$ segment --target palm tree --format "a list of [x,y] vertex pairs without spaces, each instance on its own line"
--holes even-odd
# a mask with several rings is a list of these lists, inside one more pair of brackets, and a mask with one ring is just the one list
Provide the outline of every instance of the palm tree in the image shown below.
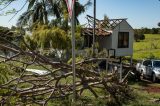
[[75,16],[77,24],[79,24],[79,20],[78,19],[79,15],[80,15],[86,11],[89,6],[91,6],[92,2],[91,4],[91,0],[89,0],[83,5],[79,3],[81,2],[75,2],[76,11],[75,12]]
[[[62,23],[60,24],[66,26],[67,23],[68,25],[68,19],[67,6],[65,2],[65,0],[31,0],[29,1],[28,10],[24,13],[22,14],[18,20],[17,24],[18,26],[23,25],[21,26],[25,25],[30,24],[28,25],[32,24],[31,25],[36,22],[39,22],[44,24],[48,24],[48,16],[52,16],[55,21],[60,21],[56,24]],[[87,8],[87,7],[91,5],[91,0],[88,0],[86,4],[83,5],[78,2],[76,2],[76,5],[75,3],[77,9],[76,10],[76,18],[77,24],[79,24],[78,17],[80,14],[84,13]],[[54,24],[55,24],[55,23],[53,20]]]
[[43,2],[38,2],[32,3],[34,2],[31,2],[36,0],[31,0],[28,7],[28,10],[21,15],[18,20],[17,24],[18,26],[22,26],[26,25],[31,24],[31,25],[36,22],[39,22],[43,24],[48,24],[48,17],[46,7],[44,0],[41,1]]
[[[67,5],[66,4],[65,0],[47,0],[51,2],[49,3],[52,5],[50,5],[52,9],[50,9],[52,13],[54,13],[56,16],[56,18],[60,18],[63,19],[61,18],[68,19]],[[80,2],[76,1],[75,4],[76,9],[75,14],[76,19],[79,24],[78,17],[79,15],[85,12],[86,9],[92,4],[91,1],[92,0],[88,0],[85,4],[81,4]]]
[[[22,26],[24,25],[31,24],[31,25],[36,22],[39,22],[43,24],[48,24],[48,18],[49,14],[51,16],[55,16],[56,18],[56,19],[61,17],[62,9],[60,6],[61,6],[60,3],[60,1],[63,2],[63,0],[57,0],[59,1],[55,0],[31,0],[29,1],[28,10],[21,15],[18,20],[17,24],[18,26],[22,25]],[[65,7],[63,6],[62,6],[63,8]]]

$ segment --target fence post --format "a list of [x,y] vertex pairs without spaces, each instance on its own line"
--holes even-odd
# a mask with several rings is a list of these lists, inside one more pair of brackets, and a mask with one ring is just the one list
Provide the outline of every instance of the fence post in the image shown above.
[[133,62],[133,56],[129,57],[131,58],[130,61],[130,66],[132,66]]
[[109,66],[108,65],[110,60],[110,56],[109,53],[107,57],[107,51],[106,53],[106,73],[108,72],[108,68]]
[[122,62],[120,65],[120,83],[122,80]]

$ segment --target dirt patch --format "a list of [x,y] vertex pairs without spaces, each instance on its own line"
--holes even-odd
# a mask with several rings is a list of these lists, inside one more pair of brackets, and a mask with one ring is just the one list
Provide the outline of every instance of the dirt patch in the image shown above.
[[160,93],[160,87],[154,86],[146,86],[148,87],[144,87],[143,90],[145,90],[150,93]]

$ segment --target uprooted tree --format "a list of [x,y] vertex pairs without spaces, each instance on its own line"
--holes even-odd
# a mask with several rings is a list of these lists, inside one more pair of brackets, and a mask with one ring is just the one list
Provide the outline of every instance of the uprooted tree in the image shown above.
[[[22,43],[26,46],[27,50],[22,49],[18,46],[4,37],[0,35],[0,48],[6,50],[13,55],[7,56],[0,56],[0,64],[4,64],[7,69],[7,73],[12,73],[7,76],[7,80],[3,81],[0,86],[0,102],[2,106],[6,104],[9,105],[25,105],[30,104],[47,105],[51,102],[53,102],[57,100],[61,100],[62,102],[71,96],[73,92],[72,74],[72,66],[62,61],[58,62],[54,61],[50,58],[45,57],[35,50],[34,50],[23,40],[23,36],[21,37]],[[93,58],[89,59],[83,59],[79,62],[76,63],[76,86],[77,98],[79,101],[82,97],[87,96],[86,92],[89,91],[93,98],[99,98],[108,102],[105,103],[111,102],[117,105],[121,105],[129,100],[133,99],[132,91],[127,84],[126,76],[122,81],[119,81],[118,77],[116,72],[109,74],[96,71],[98,70],[94,65],[97,61],[101,60],[98,58]],[[34,67],[40,67],[48,71],[47,73],[41,74],[34,74],[33,72],[25,71],[29,68]],[[5,69],[1,74],[5,73]],[[92,101],[88,101],[89,104]],[[84,99],[81,100],[84,101]]]

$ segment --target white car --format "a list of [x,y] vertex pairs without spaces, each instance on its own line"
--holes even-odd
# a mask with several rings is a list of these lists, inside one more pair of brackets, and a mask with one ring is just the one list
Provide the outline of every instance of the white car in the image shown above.
[[140,63],[137,63],[136,68],[136,70],[140,72],[143,79],[145,77],[151,78],[153,82],[156,82],[158,78],[159,80],[160,78],[160,60],[156,60],[153,59],[149,60],[144,60]]

